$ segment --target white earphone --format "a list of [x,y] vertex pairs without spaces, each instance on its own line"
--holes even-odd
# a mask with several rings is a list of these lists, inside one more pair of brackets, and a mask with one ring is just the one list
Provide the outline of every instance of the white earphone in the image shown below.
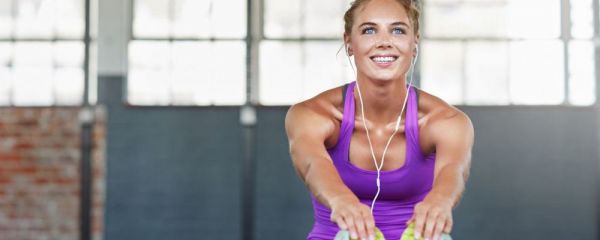
[[[377,177],[376,182],[377,188],[377,192],[372,202],[371,207],[371,213],[373,214],[374,205],[379,195],[381,189],[380,176],[381,170],[384,164],[385,154],[390,143],[399,128],[402,116],[405,109],[410,91],[409,90],[412,85],[413,80],[414,66],[418,57],[418,42],[415,48],[416,53],[415,56],[411,62],[410,71],[410,78],[409,85],[407,88],[407,93],[406,93],[402,109],[396,123],[395,130],[388,140],[383,152],[382,156],[381,165],[378,165],[376,159],[366,124],[364,113],[364,107],[362,96],[357,78],[356,84],[359,95],[361,106],[361,111],[363,122],[367,136],[371,152],[372,157],[377,170]],[[355,76],[357,75],[356,71],[350,59],[349,49],[346,45],[347,58]]]

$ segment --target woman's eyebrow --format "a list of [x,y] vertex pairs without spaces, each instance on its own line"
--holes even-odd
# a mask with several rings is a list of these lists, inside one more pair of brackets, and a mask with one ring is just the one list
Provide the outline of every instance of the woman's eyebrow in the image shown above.
[[[410,27],[407,23],[401,21],[397,22],[394,22],[388,25],[394,26],[398,25],[402,25],[408,28],[410,28]],[[359,28],[366,25],[371,25],[375,26],[378,24],[371,22],[365,22],[361,24],[360,23]]]
[[402,25],[408,28],[410,28],[410,27],[407,23],[403,22],[395,22],[389,25]]
[[367,25],[378,25],[372,22],[365,22],[359,25],[359,27],[361,27]]

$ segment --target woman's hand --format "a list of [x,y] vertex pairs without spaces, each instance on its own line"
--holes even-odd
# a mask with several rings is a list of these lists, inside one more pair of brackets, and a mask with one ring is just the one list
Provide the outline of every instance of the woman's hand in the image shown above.
[[331,201],[330,205],[332,211],[330,219],[337,224],[340,229],[349,231],[352,239],[356,239],[360,236],[360,239],[375,239],[375,223],[369,207],[361,202],[353,195],[346,196],[341,196]]
[[421,237],[430,240],[438,240],[442,233],[451,233],[453,221],[452,216],[452,202],[442,196],[429,194],[423,201],[415,205],[414,213],[410,220],[407,221],[407,225],[414,221],[415,223],[415,234],[416,239],[421,239]]

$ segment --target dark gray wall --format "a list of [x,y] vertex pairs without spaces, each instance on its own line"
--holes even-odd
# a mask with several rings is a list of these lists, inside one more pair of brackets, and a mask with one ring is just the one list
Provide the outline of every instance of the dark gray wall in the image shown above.
[[241,197],[240,179],[242,152],[242,129],[239,125],[238,112],[232,109],[206,108],[161,108],[127,107],[122,104],[121,77],[99,79],[99,101],[108,107],[106,194],[105,239],[115,240],[152,239],[241,239],[240,227]]
[[[153,239],[244,239],[241,232],[241,166],[243,154],[243,131],[238,119],[238,108],[127,107],[122,104],[122,77],[104,77],[99,80],[100,102],[108,106],[108,152],[105,236],[109,240]],[[598,112],[591,108],[539,107],[461,107],[471,118],[475,126],[476,136],[471,173],[466,192],[461,203],[454,213],[455,225],[453,235],[456,239],[484,239],[488,240],[523,239],[598,239],[598,202],[597,198],[599,161],[598,144]],[[256,153],[255,232],[255,239],[304,239],[312,226],[312,211],[308,192],[292,168],[284,128],[284,119],[287,107],[259,108],[256,130]]]

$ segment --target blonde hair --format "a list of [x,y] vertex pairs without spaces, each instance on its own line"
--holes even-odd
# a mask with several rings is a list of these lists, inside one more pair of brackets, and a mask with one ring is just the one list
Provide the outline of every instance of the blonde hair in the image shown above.
[[[421,8],[417,2],[417,0],[396,0],[396,2],[400,3],[404,8],[408,14],[409,20],[413,27],[413,33],[416,35],[419,31],[419,20],[421,12]],[[372,0],[355,0],[350,4],[350,8],[345,12],[344,16],[345,30],[344,34],[350,35],[354,21],[355,11],[360,7]]]

